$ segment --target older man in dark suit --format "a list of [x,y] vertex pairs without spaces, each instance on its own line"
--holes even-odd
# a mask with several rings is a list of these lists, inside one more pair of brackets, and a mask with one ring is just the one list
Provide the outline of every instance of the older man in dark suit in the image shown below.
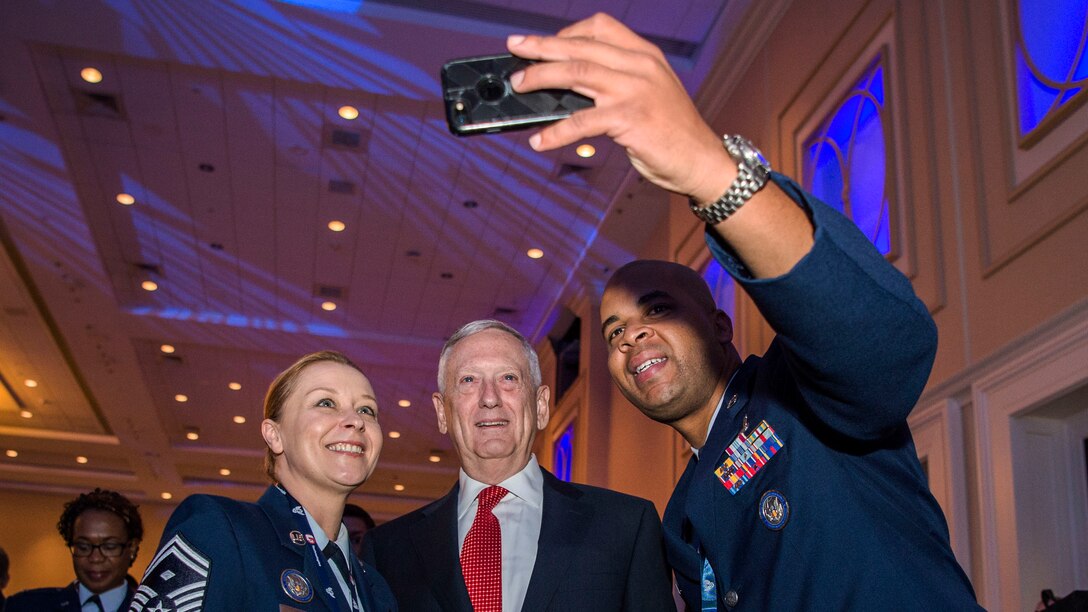
[[604,489],[562,482],[538,465],[531,449],[536,432],[548,424],[550,391],[543,385],[536,353],[520,333],[498,321],[486,320],[466,324],[447,341],[439,362],[439,390],[433,397],[440,431],[449,433],[462,464],[458,484],[442,499],[368,532],[363,554],[389,582],[402,609],[422,612],[433,610],[489,611],[644,610],[657,612],[674,608],[659,519],[651,502]]

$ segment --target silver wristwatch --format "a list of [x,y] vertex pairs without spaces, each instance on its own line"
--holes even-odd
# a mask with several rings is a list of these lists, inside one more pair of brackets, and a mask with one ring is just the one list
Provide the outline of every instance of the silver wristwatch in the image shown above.
[[713,203],[700,207],[693,199],[689,199],[689,204],[693,213],[707,224],[715,225],[726,219],[736,211],[766,184],[771,169],[769,164],[762,154],[750,141],[739,135],[724,135],[723,145],[729,155],[737,163],[738,175],[725,193]]

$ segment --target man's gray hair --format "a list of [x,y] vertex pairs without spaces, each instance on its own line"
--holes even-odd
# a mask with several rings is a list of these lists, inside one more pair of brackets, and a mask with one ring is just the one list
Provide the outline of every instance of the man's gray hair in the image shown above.
[[538,356],[535,350],[525,337],[512,327],[500,321],[491,319],[473,321],[462,326],[452,334],[443,346],[439,362],[437,379],[439,392],[444,394],[445,386],[445,372],[447,360],[449,355],[456,344],[468,337],[486,330],[495,329],[506,333],[518,340],[522,347],[529,366],[530,380],[534,390],[542,385],[542,377]]

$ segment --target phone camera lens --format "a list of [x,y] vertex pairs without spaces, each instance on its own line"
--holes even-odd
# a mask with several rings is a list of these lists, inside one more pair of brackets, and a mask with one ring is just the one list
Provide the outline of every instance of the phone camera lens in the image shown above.
[[502,99],[506,93],[506,87],[503,81],[499,78],[493,75],[484,75],[477,83],[475,88],[481,99],[486,102],[495,102]]

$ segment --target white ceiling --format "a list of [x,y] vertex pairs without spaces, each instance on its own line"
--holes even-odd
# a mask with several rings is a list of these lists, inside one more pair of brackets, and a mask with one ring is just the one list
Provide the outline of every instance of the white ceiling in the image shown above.
[[[72,493],[101,485],[143,499],[205,491],[254,499],[264,485],[258,425],[264,389],[275,374],[305,352],[330,347],[345,352],[364,368],[380,396],[383,430],[403,433],[386,441],[379,468],[358,499],[381,519],[395,516],[444,493],[457,475],[449,441],[437,432],[430,400],[441,342],[459,324],[485,316],[506,320],[536,341],[546,337],[563,301],[597,288],[612,267],[630,259],[648,239],[664,210],[665,194],[635,181],[623,152],[600,140],[596,157],[585,161],[568,150],[538,155],[525,144],[526,133],[458,139],[446,131],[437,70],[446,59],[500,52],[508,32],[548,32],[597,10],[611,12],[663,46],[693,92],[707,71],[722,32],[737,21],[727,0],[560,0],[420,0],[348,1],[6,0],[0,3],[0,386],[0,454],[0,488]],[[78,77],[84,66],[96,66],[106,78],[94,86]],[[344,103],[359,107],[360,118],[347,122],[335,113]],[[120,191],[134,195],[136,204],[122,207],[114,200]],[[336,311],[321,310],[322,296],[334,296]],[[347,224],[340,234],[325,227],[334,218]],[[334,144],[333,137],[358,140],[358,147]],[[531,246],[545,251],[538,261],[525,256]],[[146,279],[159,284],[153,293],[140,288]],[[177,348],[171,356],[159,351],[164,342]]]

